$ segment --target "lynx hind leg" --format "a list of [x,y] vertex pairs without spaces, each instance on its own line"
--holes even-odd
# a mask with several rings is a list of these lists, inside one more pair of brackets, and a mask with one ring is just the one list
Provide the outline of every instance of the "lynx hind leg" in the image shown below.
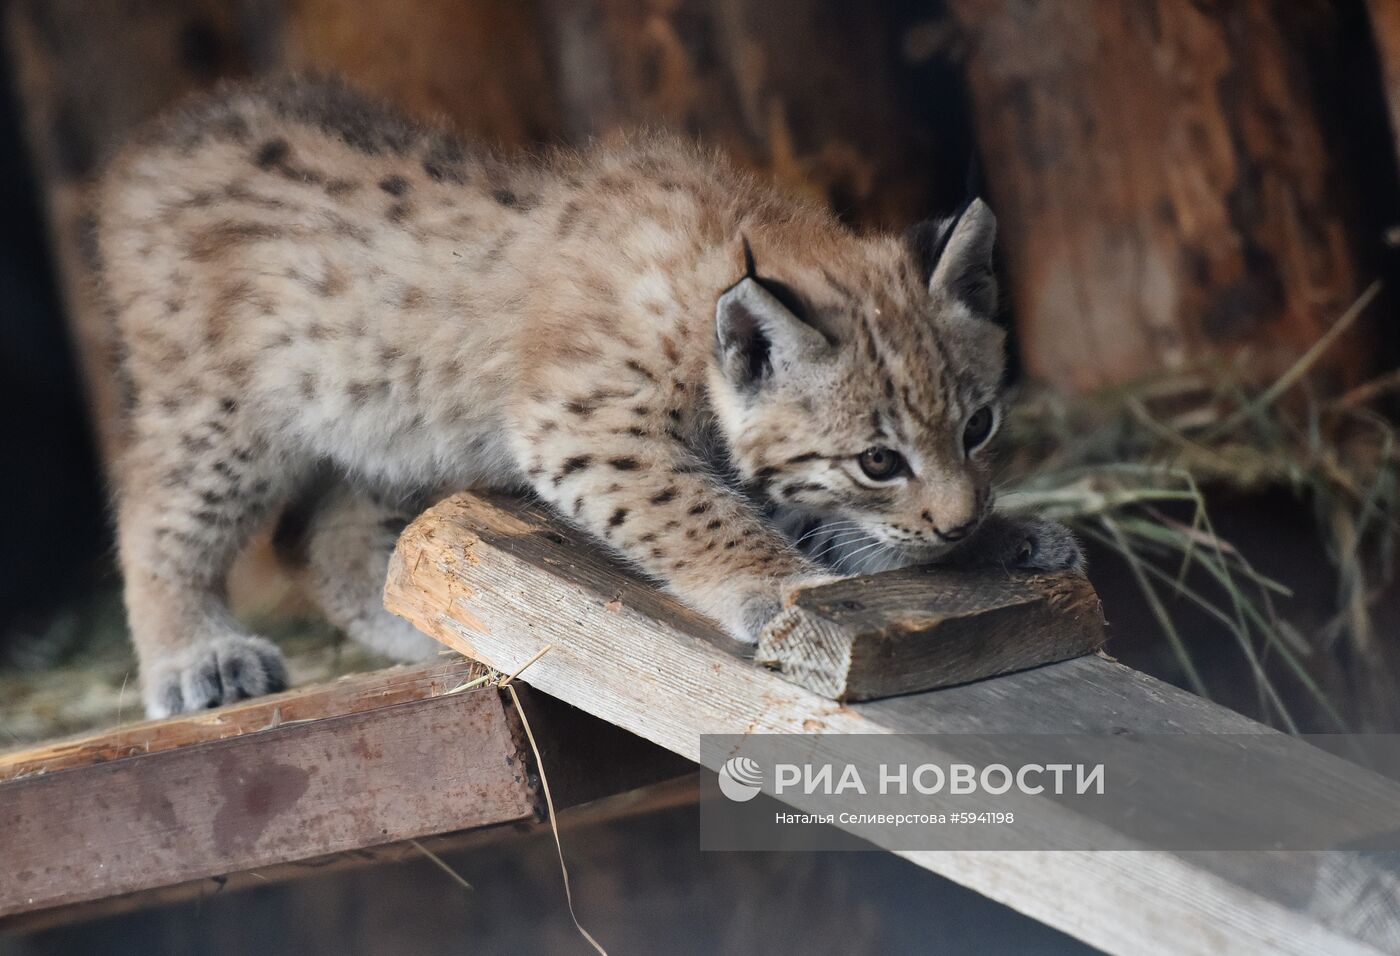
[[142,691],[147,712],[152,718],[213,707],[286,688],[287,674],[281,653],[270,642],[245,632],[228,609],[224,597],[225,579],[232,560],[281,496],[286,486],[278,465],[257,442],[241,436],[232,399],[182,401],[144,415],[122,464],[118,504],[118,542],[128,614],[140,667]]
[[303,550],[309,587],[327,619],[364,647],[399,662],[413,662],[432,658],[442,646],[383,607],[383,591],[389,560],[400,532],[419,510],[409,505],[397,506],[356,489],[341,487],[328,490],[325,497],[316,503],[305,531]]

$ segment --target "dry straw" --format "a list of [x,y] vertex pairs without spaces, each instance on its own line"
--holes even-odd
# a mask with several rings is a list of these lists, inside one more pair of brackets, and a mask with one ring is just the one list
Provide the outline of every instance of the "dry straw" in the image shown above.
[[[531,748],[539,774],[563,882],[569,914],[578,932],[601,956],[607,956],[607,952],[583,926],[576,915],[569,874],[562,847],[556,812],[544,764],[536,740],[513,682],[519,675],[554,648],[552,644],[547,644],[507,677],[493,671],[451,689],[448,694],[458,693],[474,687],[489,684],[507,692],[510,696]],[[472,889],[471,885],[444,861],[417,842],[412,841],[420,851],[466,889]]]
[[[1308,657],[1345,639],[1364,662],[1375,652],[1370,607],[1378,589],[1391,579],[1394,543],[1400,528],[1400,465],[1391,424],[1369,406],[1400,387],[1400,374],[1387,375],[1327,402],[1314,396],[1308,378],[1320,358],[1353,326],[1381,291],[1374,282],[1321,338],[1278,379],[1263,390],[1246,385],[1246,357],[1161,376],[1079,399],[1038,391],[1026,395],[1009,411],[1007,446],[1016,450],[1001,479],[1000,506],[1007,510],[1042,514],[1067,522],[1085,537],[1117,553],[1126,563],[1194,691],[1207,695],[1207,685],[1169,610],[1174,601],[1193,605],[1225,628],[1250,666],[1263,715],[1296,732],[1298,724],[1270,675],[1275,665],[1290,675],[1338,730],[1347,725],[1308,667]],[[1215,533],[1202,488],[1247,493],[1282,487],[1311,503],[1337,577],[1337,615],[1319,632],[1306,637],[1275,612],[1275,600],[1290,595],[1289,589],[1259,572],[1239,549]]]

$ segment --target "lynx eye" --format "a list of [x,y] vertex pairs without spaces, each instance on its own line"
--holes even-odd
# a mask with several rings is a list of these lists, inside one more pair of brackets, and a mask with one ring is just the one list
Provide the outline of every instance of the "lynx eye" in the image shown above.
[[903,456],[896,451],[882,447],[872,447],[861,453],[857,461],[866,476],[875,481],[888,481],[904,473],[906,466]]
[[991,435],[995,421],[995,416],[991,406],[982,406],[969,417],[965,425],[963,437],[963,442],[966,453],[970,454],[985,443]]

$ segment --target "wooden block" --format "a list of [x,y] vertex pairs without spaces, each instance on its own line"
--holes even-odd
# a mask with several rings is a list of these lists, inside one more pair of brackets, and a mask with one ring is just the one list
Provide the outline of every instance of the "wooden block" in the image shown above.
[[787,678],[819,694],[841,700],[865,700],[959,684],[1090,653],[1104,644],[1104,626],[1100,602],[1091,584],[1082,574],[1064,573],[1041,575],[1013,574],[1000,569],[964,569],[920,567],[851,579],[800,591],[792,605],[764,631],[755,656],[758,662],[771,666]]

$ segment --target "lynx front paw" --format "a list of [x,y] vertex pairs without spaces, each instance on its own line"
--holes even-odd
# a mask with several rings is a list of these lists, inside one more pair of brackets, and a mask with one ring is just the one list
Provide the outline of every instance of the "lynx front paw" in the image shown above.
[[1084,556],[1079,544],[1070,530],[1059,523],[1042,519],[1013,519],[997,516],[988,521],[959,557],[963,562],[998,565],[1009,568],[1038,571],[1084,570]]
[[756,644],[766,626],[783,611],[796,591],[839,580],[841,576],[825,574],[811,574],[791,578],[774,583],[771,587],[755,591],[736,601],[732,615],[721,618],[721,622],[731,637],[744,644]]
[[1085,563],[1080,545],[1070,530],[1057,522],[1036,518],[1011,517],[1001,514],[993,514],[981,526],[973,538],[946,559],[950,564],[1000,566],[1005,568],[1035,571],[1083,571]]
[[156,667],[146,682],[147,713],[155,719],[179,713],[207,709],[282,690],[288,686],[287,670],[281,651],[264,638],[240,635],[231,635],[199,643],[171,662]]
[[1064,570],[1083,571],[1085,564],[1082,548],[1072,532],[1062,524],[1046,520],[1034,520],[1025,523],[1021,528],[1021,532],[1014,544],[1014,551],[1010,564],[1019,568],[1042,571],[1057,571]]
[[739,602],[734,618],[723,622],[731,637],[743,644],[756,644],[764,627],[782,611],[783,605],[777,594],[755,594]]

